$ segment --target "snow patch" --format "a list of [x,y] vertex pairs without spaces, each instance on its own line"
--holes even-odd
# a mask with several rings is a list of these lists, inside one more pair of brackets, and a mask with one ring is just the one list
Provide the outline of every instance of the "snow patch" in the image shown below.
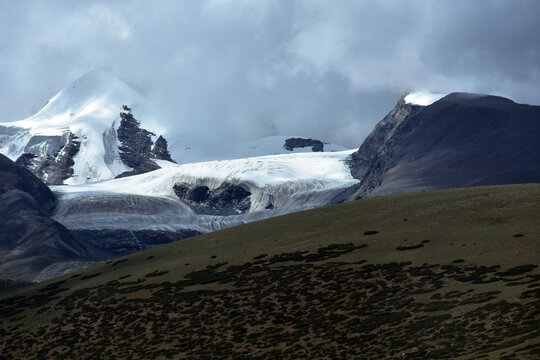
[[411,104],[424,106],[428,106],[446,96],[448,94],[437,94],[424,91],[417,92],[411,93],[404,97],[404,99],[407,104]]

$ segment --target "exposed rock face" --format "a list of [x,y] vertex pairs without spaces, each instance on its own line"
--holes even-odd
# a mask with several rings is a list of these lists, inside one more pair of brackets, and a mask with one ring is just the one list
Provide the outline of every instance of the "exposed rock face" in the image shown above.
[[25,147],[24,152],[16,161],[17,165],[25,167],[45,182],[52,185],[59,184],[64,184],[62,182],[73,175],[73,167],[74,163],[73,158],[80,149],[80,143],[75,135],[70,132],[66,132],[61,136],[33,136]]
[[320,152],[324,151],[324,143],[319,140],[300,138],[290,138],[285,141],[283,148],[289,151],[293,151],[296,148],[312,147],[312,152]]
[[242,186],[224,182],[218,188],[211,190],[206,186],[199,186],[182,183],[174,185],[174,190],[177,196],[194,210],[197,214],[220,215],[235,215],[247,212],[251,206],[250,197],[251,193]]
[[362,179],[367,172],[376,165],[374,162],[379,156],[387,151],[387,143],[395,133],[395,131],[403,121],[415,115],[425,107],[423,106],[405,103],[404,97],[402,97],[391,112],[377,124],[375,128],[365,140],[362,144],[358,151],[352,154],[350,162],[352,176],[358,179]]
[[151,156],[154,158],[174,162],[170,155],[169,151],[168,150],[168,145],[166,139],[164,138],[160,135],[157,139],[151,152]]
[[540,107],[518,104],[508,99],[480,94],[453,93],[426,107],[413,110],[394,126],[389,137],[386,125],[381,123],[352,158],[351,169],[353,176],[362,180],[360,187],[351,198],[356,198],[402,192],[459,187],[536,182],[540,181],[540,113]]
[[120,156],[123,162],[128,166],[134,168],[138,166],[144,158],[148,158],[153,143],[151,137],[154,134],[144,129],[140,128],[140,122],[134,118],[129,107],[124,104],[122,113],[120,113],[121,121],[117,131],[118,138],[121,144],[120,148]]
[[55,197],[48,187],[29,171],[19,166],[4,156],[0,154],[0,257],[2,261],[0,265],[0,278],[23,280],[31,280],[44,268],[53,263],[74,259],[91,258],[92,253],[91,249],[75,239],[66,228],[49,217],[52,213],[55,206]]
[[140,127],[140,122],[134,118],[130,108],[124,104],[122,113],[120,113],[121,121],[117,131],[118,138],[121,144],[119,148],[122,162],[134,170],[125,172],[117,176],[117,178],[140,174],[159,169],[159,166],[150,158],[172,161],[167,148],[167,141],[160,135],[156,142],[152,148],[153,142],[151,137],[156,135]]
[[80,148],[80,142],[76,139],[78,139],[74,134],[70,133],[68,139],[67,143],[60,152],[56,158],[55,161],[57,165],[57,170],[50,178],[50,184],[61,184],[66,179],[73,175],[73,167],[74,163],[73,158],[78,152]]

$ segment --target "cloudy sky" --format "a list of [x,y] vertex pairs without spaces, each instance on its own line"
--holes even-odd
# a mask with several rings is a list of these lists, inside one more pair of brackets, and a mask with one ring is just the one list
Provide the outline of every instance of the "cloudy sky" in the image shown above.
[[427,90],[434,92],[468,91],[505,95],[519,102],[540,104],[540,1],[531,0],[479,1],[403,1],[254,0],[64,1],[0,0],[0,121],[12,121],[32,115],[54,94],[74,79],[95,68],[100,68],[125,81],[152,101],[168,129],[200,129],[240,141],[276,134],[310,136],[355,148],[406,91]]

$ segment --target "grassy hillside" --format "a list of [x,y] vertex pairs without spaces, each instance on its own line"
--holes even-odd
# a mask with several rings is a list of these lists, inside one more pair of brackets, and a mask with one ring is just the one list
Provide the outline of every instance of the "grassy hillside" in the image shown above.
[[540,220],[540,184],[459,189],[405,194],[368,199],[284,216],[235,227],[162,246],[121,258],[60,278],[21,289],[0,300],[0,358],[163,358],[224,358],[247,359],[285,358],[514,359],[536,359],[540,357]]

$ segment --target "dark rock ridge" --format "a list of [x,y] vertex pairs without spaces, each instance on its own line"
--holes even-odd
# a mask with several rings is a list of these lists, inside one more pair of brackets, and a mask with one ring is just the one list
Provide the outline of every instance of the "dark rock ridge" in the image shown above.
[[540,182],[540,106],[518,104],[506,98],[479,94],[453,93],[426,107],[407,106],[401,99],[397,106],[374,130],[351,159],[351,174],[362,181],[352,199],[385,194],[434,189],[503,184]]
[[353,176],[358,179],[362,179],[367,172],[377,164],[373,163],[378,159],[378,156],[386,152],[387,148],[386,146],[389,140],[390,140],[401,123],[408,118],[415,115],[425,107],[423,106],[406,103],[403,96],[398,102],[394,109],[381,120],[362,144],[358,151],[352,154],[350,162],[351,171]]
[[128,106],[123,105],[123,111],[120,113],[121,121],[117,131],[117,135],[121,145],[119,146],[121,162],[134,169],[133,170],[125,172],[117,176],[117,178],[140,174],[159,169],[159,166],[150,158],[172,161],[167,148],[167,141],[160,135],[154,144],[151,137],[156,135],[140,127],[140,122],[135,119]]
[[151,136],[155,136],[155,134],[144,129],[140,128],[140,122],[134,118],[130,108],[125,105],[124,104],[122,113],[120,112],[121,121],[117,131],[118,138],[121,144],[119,148],[120,152],[120,156],[124,164],[133,168],[137,167],[143,159],[147,158],[151,152],[152,142]]
[[324,152],[324,143],[319,140],[302,138],[290,138],[285,141],[283,148],[289,151],[293,151],[296,148],[312,147],[313,152]]
[[49,188],[38,178],[29,171],[17,165],[5,156],[0,154],[0,257],[2,261],[0,265],[0,278],[6,279],[31,280],[44,268],[54,263],[78,259],[85,259],[93,257],[91,249],[74,238],[66,228],[49,217],[53,212],[56,200]]
[[174,162],[172,159],[168,150],[168,144],[166,140],[163,136],[160,135],[157,139],[151,152],[151,156],[154,158]]
[[177,196],[194,210],[197,214],[218,215],[235,215],[247,212],[251,205],[250,194],[252,193],[245,189],[248,187],[224,182],[218,187],[212,190],[207,186],[201,186],[184,183],[175,184],[174,189]]
[[200,232],[188,229],[175,231],[149,230],[135,230],[133,231],[125,229],[115,230],[104,229],[102,230],[71,230],[74,236],[78,239],[109,255],[113,258],[123,256],[138,251],[144,250],[152,247],[195,236],[201,234]]
[[32,137],[26,146],[22,155],[16,160],[16,164],[24,167],[48,184],[54,185],[63,184],[63,181],[73,176],[73,168],[74,163],[73,158],[80,149],[80,142],[74,134],[70,132],[66,132],[61,136],[44,136],[38,135]]

